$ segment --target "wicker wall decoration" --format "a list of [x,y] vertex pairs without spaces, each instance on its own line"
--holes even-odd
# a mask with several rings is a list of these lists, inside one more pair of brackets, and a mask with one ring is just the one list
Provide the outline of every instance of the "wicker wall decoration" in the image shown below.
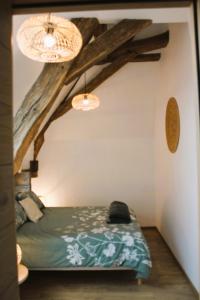
[[166,112],[166,118],[165,122],[166,132],[166,137],[169,150],[173,153],[175,153],[177,149],[179,143],[180,133],[180,119],[179,110],[177,102],[175,98],[170,98],[167,105]]

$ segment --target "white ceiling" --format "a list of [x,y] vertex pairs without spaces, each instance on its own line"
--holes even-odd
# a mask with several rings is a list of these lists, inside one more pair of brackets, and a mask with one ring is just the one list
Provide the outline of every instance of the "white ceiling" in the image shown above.
[[[166,24],[173,23],[181,23],[188,22],[190,18],[190,14],[191,10],[190,7],[184,7],[182,8],[175,8],[153,9],[131,9],[111,10],[91,11],[73,12],[69,12],[55,13],[55,15],[62,16],[69,19],[73,18],[84,17],[96,17],[101,23],[112,24],[119,22],[122,19],[151,19],[153,23],[151,27],[143,31],[139,38],[150,36],[154,34],[158,34],[162,32],[168,28]],[[15,39],[17,30],[22,22],[31,15],[15,15],[13,18],[13,45],[14,47],[16,42]]]
[[[63,16],[69,19],[73,18],[82,17],[94,17],[98,18],[101,23],[115,23],[125,18],[136,19],[151,19],[155,23],[178,23],[187,22],[189,17],[190,11],[190,7],[184,7],[180,8],[176,8],[144,9],[130,9],[110,10],[88,11],[82,11],[55,13],[57,15]],[[17,19],[22,21],[30,15],[15,15],[13,20]]]

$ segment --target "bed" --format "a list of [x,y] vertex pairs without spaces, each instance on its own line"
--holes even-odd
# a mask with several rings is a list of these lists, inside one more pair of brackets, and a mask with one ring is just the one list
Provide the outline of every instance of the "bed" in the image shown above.
[[133,213],[131,215],[131,224],[107,224],[106,220],[108,212],[108,208],[104,207],[44,207],[43,212],[44,216],[36,223],[28,221],[17,230],[17,243],[21,246],[23,254],[23,263],[31,270],[60,270],[109,269],[131,269],[137,279],[145,279],[149,277],[151,266],[150,252],[140,227]]

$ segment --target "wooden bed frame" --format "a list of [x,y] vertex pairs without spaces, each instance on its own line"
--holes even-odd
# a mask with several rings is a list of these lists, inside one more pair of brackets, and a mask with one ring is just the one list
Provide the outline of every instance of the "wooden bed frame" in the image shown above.
[[[105,267],[107,268],[99,267],[70,267],[68,268],[29,268],[30,271],[134,271],[130,268],[124,267],[109,267],[111,268]],[[139,278],[135,280],[137,280],[137,285],[140,286],[142,285],[143,281],[143,279]]]

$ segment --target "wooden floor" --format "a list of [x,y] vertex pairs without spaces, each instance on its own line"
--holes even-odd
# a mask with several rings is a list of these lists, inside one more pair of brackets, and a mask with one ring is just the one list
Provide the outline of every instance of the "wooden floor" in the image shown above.
[[31,272],[27,280],[20,287],[21,300],[107,300],[180,300],[186,300],[199,299],[195,295],[191,286],[181,269],[160,236],[156,229],[148,229],[143,230],[151,250],[153,266],[151,277],[141,286],[137,286],[136,282],[132,277],[132,273],[128,271],[110,271],[70,272]]

